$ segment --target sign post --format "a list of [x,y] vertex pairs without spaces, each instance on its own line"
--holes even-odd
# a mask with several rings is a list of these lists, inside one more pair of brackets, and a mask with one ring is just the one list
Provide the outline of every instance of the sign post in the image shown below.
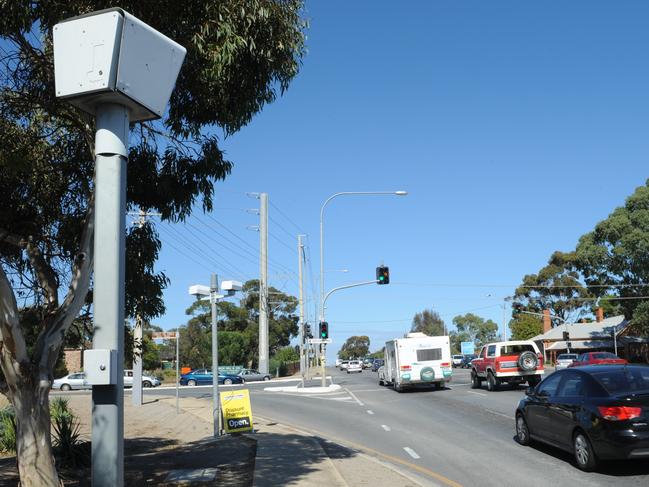
[[176,413],[179,414],[179,331],[173,332],[152,332],[152,339],[156,339],[175,340],[176,342]]

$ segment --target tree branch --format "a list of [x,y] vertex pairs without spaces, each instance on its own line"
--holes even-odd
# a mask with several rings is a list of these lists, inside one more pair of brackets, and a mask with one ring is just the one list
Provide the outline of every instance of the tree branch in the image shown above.
[[49,385],[51,371],[55,363],[66,332],[84,305],[90,284],[94,253],[93,254],[94,228],[95,215],[94,210],[94,194],[89,199],[85,223],[80,242],[80,249],[75,258],[72,270],[72,279],[66,296],[49,326],[41,331],[38,338],[36,348],[36,357],[39,357],[39,374],[41,386]]
[[9,281],[5,272],[2,266],[0,266],[0,366],[7,382],[8,386],[15,388],[21,373],[20,367],[29,365],[29,360],[26,344],[20,325],[17,303]]

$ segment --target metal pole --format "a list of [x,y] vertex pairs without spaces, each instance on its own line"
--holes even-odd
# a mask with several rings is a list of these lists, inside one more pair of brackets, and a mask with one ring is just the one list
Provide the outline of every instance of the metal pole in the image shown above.
[[117,363],[112,365],[116,368],[117,379],[116,384],[92,387],[92,451],[91,474],[93,487],[121,487],[124,481],[123,460],[123,370],[124,316],[126,181],[127,168],[129,119],[126,107],[113,104],[106,104],[98,107],[96,119],[97,132],[95,141],[96,161],[95,202],[96,222],[94,241],[94,252],[97,257],[94,264],[94,325],[93,348],[117,350]]
[[[142,380],[142,357],[143,345],[142,341],[143,337],[143,331],[142,320],[138,309],[136,317],[134,333],[133,354],[133,369],[132,373],[133,377],[132,392],[132,404],[135,406],[141,406],[143,401]],[[139,228],[142,228],[145,222],[146,214],[147,213],[140,209],[138,224]],[[138,257],[140,257],[140,253],[138,251]]]
[[267,261],[268,251],[268,193],[260,193],[260,223],[259,227],[260,237],[260,267],[259,300],[259,371],[263,374],[269,374],[269,353],[268,330],[268,297],[267,293],[268,287],[268,265]]
[[179,345],[179,330],[176,330],[176,387],[176,413],[178,414],[180,413],[179,402]]
[[218,341],[217,318],[217,306],[218,278],[216,274],[212,274],[211,277],[210,291],[212,332],[212,364],[213,386],[213,415],[214,437],[220,437],[220,406],[219,399],[218,368]]
[[305,379],[305,375],[304,341],[305,337],[304,330],[304,302],[303,295],[304,297],[303,268],[303,248],[302,239],[303,235],[298,235],[298,267],[299,289],[299,334],[300,356],[300,366],[301,386],[304,387]]
[[502,320],[503,326],[503,334],[502,332],[503,341],[506,341],[506,306],[504,302],[503,303],[502,308],[503,312],[502,316],[503,318],[503,322]]

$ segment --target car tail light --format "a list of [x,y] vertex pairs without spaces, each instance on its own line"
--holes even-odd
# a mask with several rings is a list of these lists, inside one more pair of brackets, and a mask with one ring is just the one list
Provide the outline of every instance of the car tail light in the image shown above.
[[408,371],[411,370],[411,366],[409,365],[402,365],[401,367],[400,365],[400,370],[404,371]]
[[615,421],[619,421],[628,420],[640,417],[642,413],[642,408],[638,407],[628,407],[624,406],[618,407],[603,407],[601,405],[598,409],[603,418],[608,420]]
[[441,367],[449,367],[451,366],[450,362],[443,362],[442,364],[441,362]]

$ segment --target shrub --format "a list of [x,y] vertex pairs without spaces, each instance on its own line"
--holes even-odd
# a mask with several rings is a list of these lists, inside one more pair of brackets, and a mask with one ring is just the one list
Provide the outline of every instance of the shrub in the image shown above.
[[60,465],[65,467],[74,468],[82,466],[88,466],[90,463],[90,456],[86,442],[81,441],[80,434],[80,425],[76,416],[69,408],[69,404],[67,399],[58,397],[54,399],[50,406],[51,419],[53,431],[53,439],[52,443],[56,457]]
[[16,450],[16,436],[15,413],[12,407],[8,406],[0,411],[0,452],[14,453]]

